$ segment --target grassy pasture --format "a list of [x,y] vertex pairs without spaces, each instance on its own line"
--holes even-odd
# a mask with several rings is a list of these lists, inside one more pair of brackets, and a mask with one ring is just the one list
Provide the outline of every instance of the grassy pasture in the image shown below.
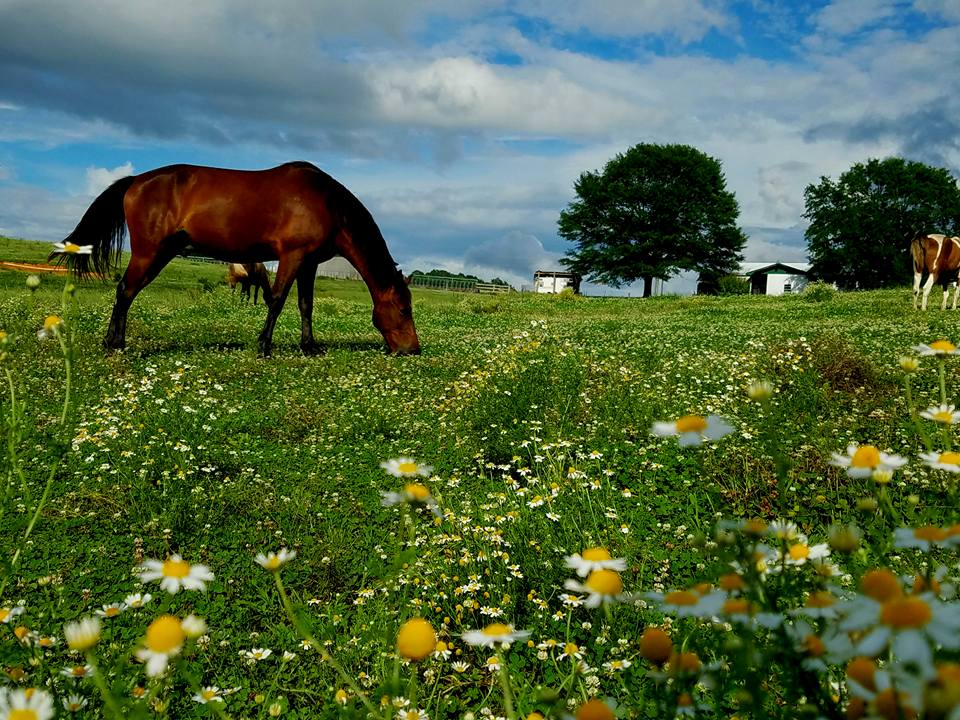
[[[842,294],[822,303],[791,297],[617,299],[516,295],[489,297],[416,290],[414,313],[423,348],[421,357],[389,357],[370,321],[371,301],[362,283],[318,279],[314,331],[328,351],[317,358],[300,355],[296,303],[288,303],[276,328],[274,358],[258,359],[255,344],[266,309],[244,304],[223,285],[224,266],[177,260],[137,298],[130,312],[126,352],[105,358],[100,346],[112,304],[114,283],[79,285],[70,437],[66,447],[55,437],[63,399],[63,360],[56,343],[36,340],[45,316],[59,313],[63,279],[46,275],[35,294],[24,289],[24,274],[0,270],[0,326],[12,340],[3,365],[26,408],[25,433],[16,448],[28,486],[13,483],[0,524],[5,556],[17,548],[54,458],[64,453],[47,501],[0,602],[24,607],[23,624],[41,635],[62,635],[62,624],[142,589],[176,613],[203,616],[210,629],[183,659],[196,683],[240,690],[225,699],[232,717],[268,715],[272,704],[285,718],[364,714],[353,690],[305,647],[283,614],[272,576],[253,563],[255,553],[287,547],[298,551],[282,577],[301,619],[377,705],[382,695],[404,696],[436,718],[506,714],[490,652],[467,646],[461,632],[501,620],[532,631],[533,648],[519,642],[508,657],[517,715],[550,710],[552,688],[570,708],[592,695],[617,697],[623,715],[658,716],[644,704],[657,693],[637,654],[640,630],[663,619],[653,610],[619,606],[608,614],[563,603],[564,556],[600,544],[628,562],[623,585],[635,592],[685,587],[715,572],[701,544],[720,517],[788,518],[819,543],[832,522],[857,520],[867,537],[886,537],[895,526],[888,515],[857,512],[857,501],[876,492],[872,480],[851,480],[827,460],[850,442],[870,443],[912,458],[922,449],[904,401],[897,357],[918,343],[958,337],[956,314],[912,311],[907,290]],[[57,674],[70,661],[61,645],[32,667],[6,626],[0,662],[10,685],[51,685],[59,697],[77,688],[93,718],[102,708],[94,687]],[[125,652],[137,642],[157,608],[146,607],[105,621],[101,664],[119,696],[151,685]],[[893,509],[916,524],[957,521],[935,473],[914,462],[888,488]],[[428,483],[446,518],[381,506],[381,493],[404,485],[380,469],[380,462],[403,455],[434,467]],[[205,592],[170,596],[139,584],[134,569],[143,560],[173,554],[208,565],[216,577]],[[719,413],[736,431],[712,448],[680,451],[675,440],[651,437],[651,424],[690,413]],[[432,658],[417,668],[395,667],[396,628],[413,614],[425,617],[451,647],[451,658]],[[211,706],[193,702],[187,674],[165,678],[149,713],[172,717],[206,716]],[[776,386],[770,418],[746,399],[743,388],[754,378],[770,378]],[[579,645],[593,676],[535,646],[549,639]],[[47,255],[45,245],[3,240],[0,259],[37,261]],[[939,401],[936,373],[925,364],[913,387],[921,408]],[[771,460],[771,435],[793,464],[788,484],[778,483]],[[867,544],[849,563],[861,569],[880,558]],[[623,677],[599,668],[616,659],[633,661]],[[273,657],[253,662],[240,654],[255,647],[272,649]],[[955,388],[956,365],[949,365],[946,383]],[[772,707],[790,693],[770,690]],[[346,688],[346,707],[333,701]]]

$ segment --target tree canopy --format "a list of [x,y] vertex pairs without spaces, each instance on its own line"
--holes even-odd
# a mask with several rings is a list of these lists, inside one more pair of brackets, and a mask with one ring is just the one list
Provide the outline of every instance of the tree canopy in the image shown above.
[[643,143],[633,147],[609,161],[601,172],[583,172],[575,183],[576,199],[560,214],[558,235],[577,245],[560,262],[569,269],[593,281],[617,287],[640,279],[644,279],[644,296],[650,296],[653,278],[665,280],[680,270],[695,270],[714,278],[737,270],[747,238],[736,224],[739,208],[733,193],[727,190],[719,161],[690,146],[677,144],[663,145]]
[[918,233],[941,233],[952,235],[960,233],[960,191],[955,180],[947,170],[899,158],[888,158],[855,164],[835,181],[825,177],[805,189],[805,217],[811,222],[805,233],[813,276],[844,288],[878,288],[906,283],[913,272],[909,251],[910,240]]

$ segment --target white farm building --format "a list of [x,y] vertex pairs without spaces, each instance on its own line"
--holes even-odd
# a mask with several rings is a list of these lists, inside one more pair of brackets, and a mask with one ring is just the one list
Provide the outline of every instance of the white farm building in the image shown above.
[[547,271],[537,270],[534,275],[534,292],[545,294],[554,294],[559,293],[567,288],[571,288],[573,292],[579,294],[580,290],[581,276],[575,273],[560,271]]
[[741,263],[737,276],[749,282],[751,294],[759,294],[777,296],[799,292],[808,284],[809,263],[759,262]]

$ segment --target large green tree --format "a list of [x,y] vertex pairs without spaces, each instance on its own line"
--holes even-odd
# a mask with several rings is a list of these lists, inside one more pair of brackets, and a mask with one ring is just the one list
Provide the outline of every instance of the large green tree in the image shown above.
[[805,217],[811,222],[805,233],[813,276],[845,288],[878,288],[906,283],[913,272],[909,246],[912,235],[922,232],[954,235],[960,233],[960,191],[955,180],[947,170],[899,158],[889,158],[856,164],[834,181],[827,177],[805,189]]
[[736,224],[739,208],[733,193],[727,190],[719,161],[688,145],[639,144],[609,161],[601,172],[584,172],[575,183],[576,199],[560,214],[558,235],[577,245],[560,263],[590,280],[618,287],[640,279],[644,280],[644,297],[650,296],[653,278],[666,280],[680,270],[694,270],[715,278],[738,268],[746,237]]

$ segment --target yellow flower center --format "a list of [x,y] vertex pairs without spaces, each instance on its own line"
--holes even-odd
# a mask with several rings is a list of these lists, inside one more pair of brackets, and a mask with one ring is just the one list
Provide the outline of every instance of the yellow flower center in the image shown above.
[[421,618],[413,618],[405,623],[400,629],[397,636],[397,651],[405,659],[416,661],[422,660],[431,654],[438,646],[436,635],[430,623]]
[[861,580],[861,589],[864,594],[880,602],[885,602],[901,595],[902,589],[899,580],[891,571],[884,569],[876,569],[866,572]]
[[190,565],[187,561],[170,558],[163,563],[162,570],[164,577],[177,578],[183,578],[188,576],[190,572]]
[[751,609],[750,603],[746,599],[738,598],[734,598],[724,602],[722,609],[724,613],[729,615],[742,614],[749,614]]
[[86,674],[86,670],[85,666],[80,665],[78,666],[74,666],[71,670],[71,674],[75,677],[84,677]]
[[217,692],[210,689],[206,689],[201,692],[201,696],[208,701],[216,697],[217,697]]
[[511,629],[508,625],[501,623],[493,623],[484,628],[483,633],[488,636],[496,636],[507,635],[511,633]]
[[612,596],[620,594],[624,588],[620,576],[616,571],[605,569],[601,569],[592,571],[584,584],[593,592],[601,595]]
[[689,692],[685,692],[678,696],[677,701],[677,707],[688,707],[693,705],[693,699]]
[[851,459],[851,466],[859,468],[873,468],[880,464],[880,454],[878,448],[872,445],[861,445],[855,451]]
[[[420,502],[426,501],[430,495],[428,488],[419,483],[412,483],[405,485],[404,492],[415,501]],[[401,466],[406,465],[406,464],[401,464]],[[415,466],[412,462],[407,464],[413,464]]]
[[600,547],[595,547],[584,550],[581,555],[584,560],[591,561],[601,561],[610,560],[611,556],[607,549]]
[[575,716],[575,720],[614,720],[614,714],[606,703],[598,699],[590,699],[579,707]]
[[679,433],[690,433],[688,432],[703,433],[707,428],[707,421],[704,417],[697,415],[685,415],[678,419],[675,424],[676,431]]
[[5,623],[10,617],[12,612],[10,608],[0,608],[0,623]]
[[696,605],[699,601],[699,596],[693,592],[687,591],[675,591],[667,594],[664,598],[664,603],[667,604],[681,606],[691,606]]
[[763,535],[768,529],[767,523],[758,519],[752,519],[745,522],[743,526],[743,531],[748,534],[755,535]]
[[955,345],[946,340],[939,340],[930,344],[929,347],[934,350],[940,352],[944,352],[948,353],[953,352],[957,349]]
[[821,638],[814,634],[810,634],[805,637],[803,641],[804,648],[808,655],[815,657],[820,657],[825,654],[826,648],[824,643]]
[[933,413],[932,417],[934,421],[939,422],[945,424],[953,424],[953,412],[946,410],[938,410],[937,412]]
[[114,606],[110,606],[105,609],[104,613],[105,617],[111,618],[116,616],[120,614],[120,609]]
[[29,709],[12,709],[7,716],[9,720],[38,720],[39,717],[35,710]]
[[895,598],[884,603],[881,609],[880,620],[884,625],[895,628],[917,628],[924,627],[932,620],[933,614],[929,604],[919,597],[912,596]]
[[810,554],[810,548],[804,544],[795,544],[790,547],[788,551],[790,558],[795,561],[808,558]]
[[913,533],[915,538],[919,540],[923,540],[933,542],[937,542],[946,539],[947,535],[947,531],[931,525],[927,525],[914,529]]
[[264,565],[265,569],[273,570],[278,568],[281,563],[279,555],[269,555]]
[[57,328],[61,325],[63,321],[60,317],[55,315],[45,317],[43,326],[45,331],[50,332]]
[[948,451],[940,454],[938,459],[939,463],[943,464],[960,465],[960,453]]
[[146,638],[146,645],[149,650],[160,653],[170,653],[180,647],[186,639],[186,635],[178,618],[171,615],[162,615],[153,621],[147,629]]
[[404,462],[397,463],[397,469],[400,473],[405,474],[415,474],[418,470],[418,464],[413,461],[408,461]]
[[673,647],[672,642],[668,634],[664,631],[658,628],[648,628],[643,633],[640,639],[640,655],[649,661],[659,665],[666,661],[670,657]]
[[836,601],[834,597],[831,593],[824,591],[818,591],[809,595],[805,603],[808,608],[825,608],[833,606]]
[[680,652],[672,654],[670,661],[671,670],[675,673],[696,672],[700,669],[701,664],[698,656],[692,652]]
[[69,253],[75,254],[80,250],[80,246],[71,242],[64,243],[64,252]]
[[734,573],[730,573],[721,576],[718,580],[718,585],[722,590],[727,591],[741,590],[745,586],[742,577]]
[[875,681],[874,676],[877,669],[876,663],[871,659],[864,657],[857,657],[849,662],[846,669],[846,675],[865,688],[871,690],[875,690]]
[[564,647],[564,655],[572,656],[580,652],[580,650],[577,644],[570,642],[572,643],[566,643]]

